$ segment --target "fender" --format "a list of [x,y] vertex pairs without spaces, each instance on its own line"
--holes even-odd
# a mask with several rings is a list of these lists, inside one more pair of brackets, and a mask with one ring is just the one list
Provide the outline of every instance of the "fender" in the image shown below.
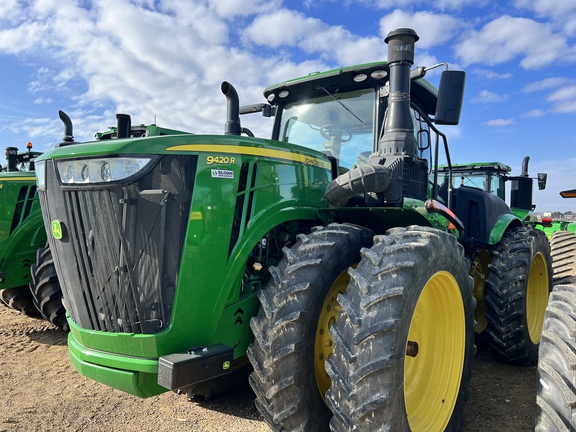
[[514,227],[523,225],[521,220],[516,216],[512,214],[503,214],[498,220],[492,229],[490,233],[489,240],[489,245],[494,245],[501,241],[503,235],[509,227]]

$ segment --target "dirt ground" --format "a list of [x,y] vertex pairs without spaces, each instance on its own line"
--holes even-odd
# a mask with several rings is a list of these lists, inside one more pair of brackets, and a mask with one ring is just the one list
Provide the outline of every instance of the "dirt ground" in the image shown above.
[[[184,396],[169,392],[159,396],[143,400],[110,388],[81,376],[72,367],[67,356],[66,334],[46,322],[24,316],[4,306],[0,306],[0,432],[25,431],[149,431],[256,432],[269,430],[254,407],[252,391],[248,387],[208,402],[191,402]],[[534,430],[536,367],[509,367],[496,361],[490,348],[477,353],[471,391],[471,396],[465,415],[466,423],[464,431],[488,431],[511,432]]]

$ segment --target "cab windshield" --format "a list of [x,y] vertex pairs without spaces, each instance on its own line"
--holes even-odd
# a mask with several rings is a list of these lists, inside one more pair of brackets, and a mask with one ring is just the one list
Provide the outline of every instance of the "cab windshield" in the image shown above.
[[331,94],[326,91],[326,96],[286,105],[282,112],[280,127],[280,140],[303,146],[327,153],[336,158],[340,167],[351,169],[357,162],[359,155],[369,155],[372,151],[375,134],[373,130],[374,124],[375,90],[371,88],[340,94]]
[[452,186],[454,189],[462,186],[474,187],[491,193],[499,197],[504,200],[505,198],[505,181],[504,177],[500,176],[493,172],[475,171],[468,172],[454,172],[452,179]]

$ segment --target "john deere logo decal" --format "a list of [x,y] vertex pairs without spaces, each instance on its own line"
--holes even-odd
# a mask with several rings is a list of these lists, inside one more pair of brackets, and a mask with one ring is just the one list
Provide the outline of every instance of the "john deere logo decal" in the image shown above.
[[54,219],[51,223],[51,228],[52,234],[54,238],[60,240],[63,236],[63,232],[62,227],[60,221]]

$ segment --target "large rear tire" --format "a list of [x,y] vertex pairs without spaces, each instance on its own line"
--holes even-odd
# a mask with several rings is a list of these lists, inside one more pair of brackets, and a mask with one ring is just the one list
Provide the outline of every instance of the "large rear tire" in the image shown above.
[[576,283],[576,236],[573,232],[567,231],[558,231],[554,232],[550,241],[553,270],[553,285],[568,284],[572,284]]
[[43,318],[60,328],[67,331],[69,328],[66,316],[66,312],[62,302],[62,292],[56,272],[52,254],[48,245],[37,251],[37,262],[31,266],[31,273],[32,277],[29,286],[34,305],[41,314]]
[[554,287],[546,312],[539,351],[537,399],[536,431],[576,431],[576,285],[558,285]]
[[486,284],[485,302],[487,306],[486,316],[488,323],[487,330],[491,337],[490,344],[500,358],[509,363],[525,365],[536,363],[544,316],[549,294],[552,288],[552,266],[549,243],[543,231],[525,227],[518,227],[507,231],[492,251],[492,260],[489,266],[490,271]]
[[308,235],[299,235],[297,243],[291,249],[283,248],[284,256],[277,266],[269,268],[273,278],[265,289],[259,292],[261,308],[257,316],[250,320],[255,342],[248,348],[247,353],[254,369],[249,381],[256,395],[256,406],[272,429],[279,431],[326,431],[332,414],[326,406],[323,397],[330,384],[325,367],[325,361],[332,351],[332,340],[327,329],[338,317],[339,306],[336,301],[337,293],[345,290],[349,281],[347,269],[360,261],[360,248],[372,246],[373,233],[369,230],[353,225],[330,224],[326,227],[317,228]]
[[326,363],[332,384],[326,396],[327,402],[334,415],[330,424],[332,430],[340,432],[354,430],[359,432],[378,431],[461,431],[472,371],[472,360],[474,352],[474,301],[468,260],[464,256],[464,249],[451,234],[425,227],[392,228],[385,236],[376,236],[373,248],[362,250],[362,259],[356,269],[349,269],[351,281],[345,293],[338,296],[341,309],[339,321],[330,329],[335,343],[333,353]]

